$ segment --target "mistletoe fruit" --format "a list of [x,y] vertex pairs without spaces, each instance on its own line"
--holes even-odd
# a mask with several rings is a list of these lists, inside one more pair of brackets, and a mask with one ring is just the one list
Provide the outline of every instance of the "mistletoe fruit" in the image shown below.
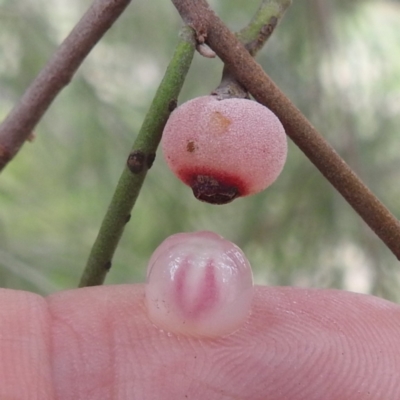
[[194,336],[211,337],[227,335],[238,329],[246,320],[249,314],[253,293],[253,284],[251,267],[245,256],[237,246],[212,232],[202,231],[201,232],[176,234],[168,238],[155,250],[148,264],[146,291],[146,301],[149,318],[157,326],[169,332]]
[[202,96],[189,101],[178,107],[171,115],[165,127],[162,140],[162,147],[166,162],[179,179],[191,187],[196,198],[212,204],[225,204],[240,196],[246,196],[260,192],[273,183],[283,169],[287,153],[287,141],[284,129],[278,118],[267,108],[252,100],[235,98],[219,100],[214,96]]

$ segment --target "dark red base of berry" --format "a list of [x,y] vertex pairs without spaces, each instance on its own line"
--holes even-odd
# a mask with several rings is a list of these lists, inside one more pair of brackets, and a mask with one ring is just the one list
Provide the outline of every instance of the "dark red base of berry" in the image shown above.
[[212,204],[220,205],[229,203],[238,197],[245,195],[245,190],[243,190],[244,185],[240,180],[234,177],[219,173],[213,173],[210,171],[205,171],[201,174],[187,173],[182,171],[180,175],[181,179],[192,188],[194,196],[199,200]]

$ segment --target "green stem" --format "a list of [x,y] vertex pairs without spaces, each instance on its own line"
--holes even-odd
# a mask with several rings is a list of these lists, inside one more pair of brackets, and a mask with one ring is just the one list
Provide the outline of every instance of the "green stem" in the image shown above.
[[291,4],[293,0],[263,0],[250,23],[244,28],[236,34],[237,38],[244,44],[246,48],[253,57],[255,56],[272,34],[287,9]]
[[184,27],[181,32],[180,39],[175,52],[148,112],[127,161],[127,164],[120,178],[115,192],[103,221],[92,249],[78,287],[93,286],[102,284],[111,266],[112,259],[126,224],[129,220],[131,211],[135,203],[148,170],[154,160],[156,151],[161,138],[163,129],[172,111],[176,106],[178,96],[182,87],[193,57],[196,44],[193,31],[190,27]]
[[[259,51],[260,51],[274,31],[287,9],[291,4],[293,0],[263,0],[249,24],[240,31],[236,33],[236,36],[254,58]],[[217,96],[220,100],[228,98],[249,98],[248,91],[239,84],[229,69],[225,64],[223,71],[221,82],[217,89],[211,93]]]

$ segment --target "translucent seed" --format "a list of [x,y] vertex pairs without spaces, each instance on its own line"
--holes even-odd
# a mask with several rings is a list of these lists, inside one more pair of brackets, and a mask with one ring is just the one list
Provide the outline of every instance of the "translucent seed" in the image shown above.
[[160,328],[169,332],[188,335],[214,337],[227,335],[238,329],[247,319],[250,309],[253,292],[253,282],[251,268],[248,261],[241,250],[234,244],[214,233],[206,231],[191,233],[181,233],[169,237],[155,250],[149,262],[147,275],[146,300],[148,315],[152,322]]

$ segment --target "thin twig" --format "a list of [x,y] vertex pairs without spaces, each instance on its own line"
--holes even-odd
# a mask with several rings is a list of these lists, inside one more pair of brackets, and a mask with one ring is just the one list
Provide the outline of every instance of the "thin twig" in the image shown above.
[[80,282],[79,287],[99,285],[103,283],[106,275],[110,268],[113,256],[125,226],[130,218],[130,214],[138,196],[147,172],[154,160],[156,151],[161,138],[163,129],[170,114],[177,105],[177,99],[190,66],[195,50],[196,43],[193,30],[188,27],[184,27],[181,32],[180,39],[175,52],[148,112],[127,161],[127,164],[120,178],[115,192],[103,221],[97,237],[92,249]]
[[172,0],[183,20],[195,29],[197,36],[206,38],[206,42],[229,67],[242,86],[252,94],[257,101],[271,109],[278,117],[285,128],[287,134],[326,178],[342,195],[360,216],[381,239],[400,261],[400,223],[363,183],[330,145],[271,80],[236,37],[223,23],[210,8],[206,0]]
[[236,35],[252,56],[254,57],[267,41],[274,31],[285,12],[292,2],[292,0],[263,0],[251,21],[248,25],[236,34]]
[[[259,52],[271,36],[287,9],[291,4],[293,0],[263,0],[249,24],[236,34],[237,37],[253,57]],[[221,100],[227,98],[249,98],[249,93],[240,84],[230,70],[227,64],[225,64],[220,85],[211,93]]]
[[87,11],[36,78],[0,126],[0,172],[17,153],[26,140],[28,140],[34,128],[57,95],[71,80],[76,71],[91,50],[117,19],[128,5],[131,0],[95,0]]

